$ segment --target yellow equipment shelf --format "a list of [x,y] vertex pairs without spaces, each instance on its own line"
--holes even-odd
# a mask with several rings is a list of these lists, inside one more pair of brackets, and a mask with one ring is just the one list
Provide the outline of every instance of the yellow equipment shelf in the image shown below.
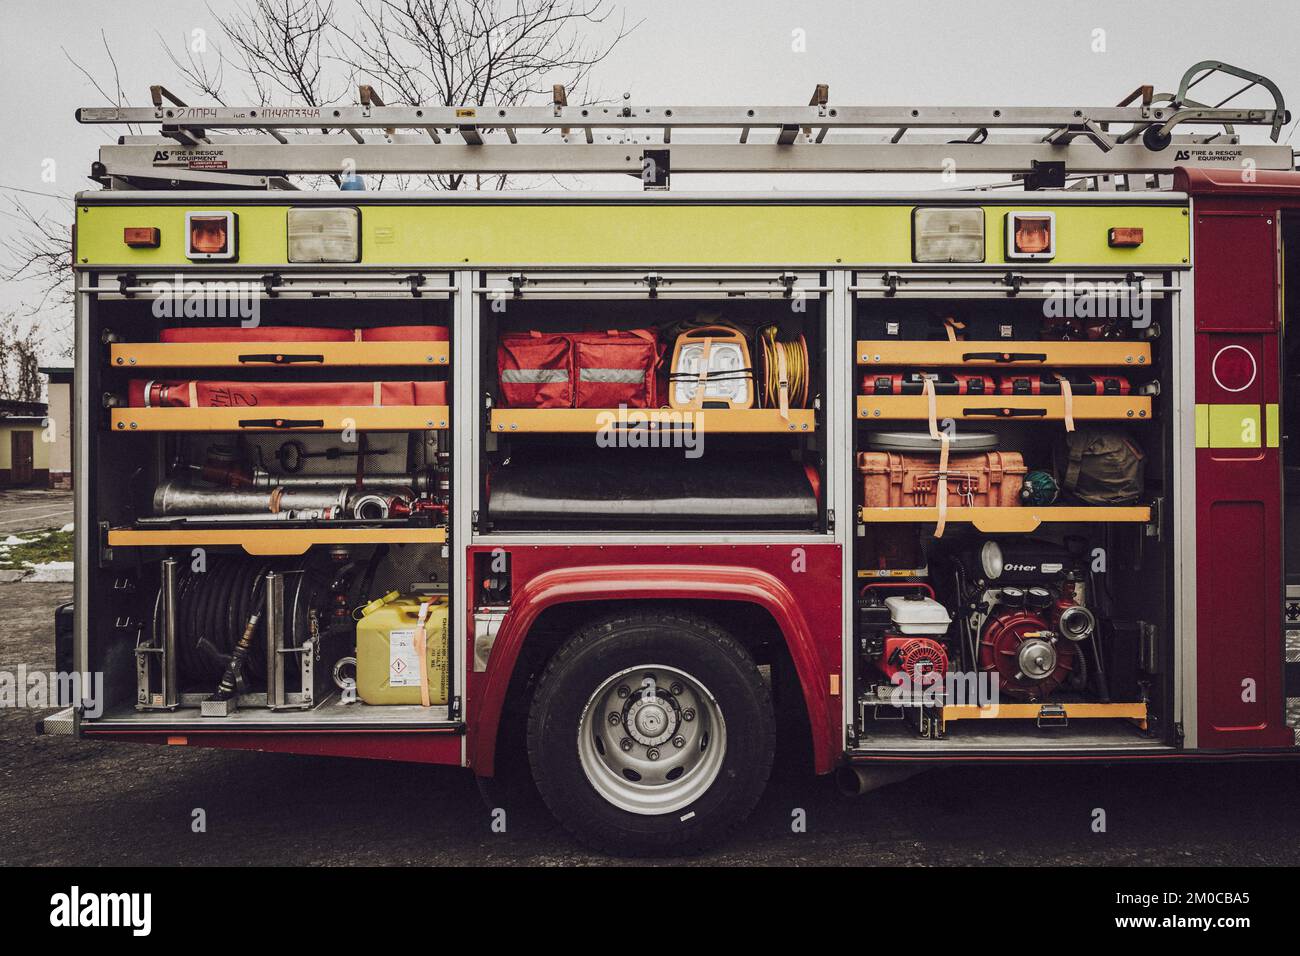
[[110,347],[110,364],[116,368],[200,367],[310,367],[447,365],[450,355],[448,342],[407,341],[399,342],[380,341],[362,342],[304,342],[116,343]]
[[499,433],[524,432],[547,433],[593,433],[602,429],[627,430],[650,423],[661,429],[697,428],[718,433],[812,433],[815,429],[815,412],[811,409],[789,409],[789,420],[782,418],[779,409],[708,409],[696,411],[667,409],[599,409],[577,408],[543,409],[516,409],[504,408],[491,411],[490,430]]
[[[992,421],[1027,421],[1060,420],[1064,419],[1064,400],[1061,396],[989,395],[949,395],[936,397],[936,418],[969,419]],[[1073,417],[1078,420],[1149,420],[1151,416],[1151,397],[1141,395],[1117,396],[1077,396],[1073,397]],[[896,396],[858,395],[857,400],[857,417],[861,420],[877,421],[906,419],[925,420],[928,416],[927,396]]]
[[249,555],[303,555],[312,545],[400,543],[441,544],[446,542],[446,528],[301,528],[233,528],[213,529],[110,529],[106,537],[109,547],[197,546],[238,545]]
[[863,366],[915,365],[924,367],[969,365],[976,366],[1060,366],[1089,367],[1120,366],[1142,368],[1151,365],[1151,347],[1148,342],[1126,341],[1078,341],[1056,342],[1034,341],[927,341],[863,340],[856,343],[857,363]]
[[974,719],[1024,719],[1060,722],[1062,717],[1066,719],[1127,719],[1135,721],[1144,730],[1147,722],[1147,705],[1142,702],[1132,703],[1067,703],[1055,704],[1023,703],[1001,704],[984,707],[977,705],[947,705],[943,707],[943,722]]
[[[981,531],[987,533],[1034,531],[1041,523],[1120,522],[1146,522],[1150,520],[1151,508],[1145,506],[961,507],[948,507],[946,517],[947,523],[968,522]],[[862,523],[938,522],[938,511],[937,507],[864,507],[859,510]]]
[[115,408],[111,410],[111,429],[116,431],[341,431],[347,428],[362,430],[402,430],[447,429],[449,421],[449,406],[334,406],[271,406],[224,408],[163,407],[159,408]]

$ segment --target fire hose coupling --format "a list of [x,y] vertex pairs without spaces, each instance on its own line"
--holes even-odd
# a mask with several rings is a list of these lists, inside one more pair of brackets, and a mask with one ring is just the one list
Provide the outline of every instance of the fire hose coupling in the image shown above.
[[1057,621],[1057,629],[1062,636],[1071,641],[1078,642],[1088,639],[1095,632],[1097,624],[1095,615],[1089,608],[1076,604],[1063,604],[1058,606]]
[[378,494],[369,493],[358,496],[352,502],[351,509],[353,517],[358,519],[379,520],[388,518],[390,513],[390,499]]

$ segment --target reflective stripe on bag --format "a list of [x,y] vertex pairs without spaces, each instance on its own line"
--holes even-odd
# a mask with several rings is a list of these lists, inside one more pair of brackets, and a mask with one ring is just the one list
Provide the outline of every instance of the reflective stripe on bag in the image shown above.
[[624,384],[639,384],[645,382],[647,374],[645,370],[632,368],[580,368],[579,373],[580,381],[591,383]]
[[512,384],[544,384],[566,382],[570,376],[566,369],[530,369],[501,369],[500,374],[501,382]]

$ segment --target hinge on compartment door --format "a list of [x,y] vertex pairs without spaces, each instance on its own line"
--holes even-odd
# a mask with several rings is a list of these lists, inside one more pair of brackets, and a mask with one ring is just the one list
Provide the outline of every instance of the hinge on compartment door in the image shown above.
[[883,274],[882,281],[886,288],[885,293],[885,297],[892,297],[897,294],[901,277],[899,273],[890,271]]
[[523,274],[519,273],[509,275],[508,279],[512,288],[512,296],[515,298],[522,298],[523,294],[523,286],[525,282],[525,278]]
[[97,539],[98,543],[99,561],[101,566],[105,564],[110,563],[113,559],[113,551],[108,545],[108,534],[110,527],[109,522],[102,521],[97,524],[98,535]]
[[448,716],[450,720],[457,720],[461,719],[462,703],[460,696],[453,696],[450,701],[449,712]]
[[1163,542],[1164,538],[1163,528],[1164,522],[1165,497],[1155,497],[1150,504],[1150,520],[1143,526],[1146,537],[1155,539],[1158,543]]
[[835,510],[829,507],[826,512],[827,530],[828,533],[833,533],[835,529]]

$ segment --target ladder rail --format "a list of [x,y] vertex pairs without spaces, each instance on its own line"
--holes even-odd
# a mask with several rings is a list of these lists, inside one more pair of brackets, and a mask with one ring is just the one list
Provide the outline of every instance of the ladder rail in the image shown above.
[[[337,175],[340,169],[379,174],[546,174],[621,173],[644,176],[646,163],[662,175],[645,188],[668,188],[667,172],[748,173],[906,173],[911,172],[1014,173],[1031,189],[1062,182],[1064,177],[1168,174],[1176,164],[1202,165],[1251,164],[1260,169],[1294,169],[1294,158],[1289,146],[1243,145],[1237,126],[1267,127],[1274,144],[1289,118],[1280,89],[1264,76],[1209,59],[1185,71],[1176,94],[1157,94],[1143,85],[1116,106],[1081,107],[893,106],[831,106],[828,86],[819,84],[807,106],[650,106],[569,104],[563,88],[556,86],[550,106],[388,106],[370,86],[359,87],[360,105],[308,106],[197,106],[185,104],[161,86],[151,87],[152,107],[108,106],[79,108],[75,118],[84,125],[158,126],[159,136],[128,135],[102,147],[91,177],[114,188],[217,187],[283,188],[288,175]],[[1245,85],[1213,106],[1188,99],[1189,91],[1218,72],[1247,81]],[[1272,108],[1239,107],[1228,104],[1257,87],[1273,96]]]
[[1290,119],[1286,109],[1205,108],[1198,104],[1196,108],[1126,106],[1090,107],[835,107],[824,110],[800,106],[726,107],[678,106],[631,108],[625,113],[614,108],[576,107],[414,107],[401,106],[263,107],[79,107],[76,121],[89,125],[112,124],[159,125],[190,130],[250,130],[283,129],[426,130],[429,126],[445,131],[473,128],[551,129],[561,125],[571,130],[652,130],[699,128],[743,130],[796,128],[817,130],[927,128],[950,129],[1047,129],[1095,124],[1159,125],[1170,130],[1180,125],[1221,125],[1226,122],[1279,127]]

